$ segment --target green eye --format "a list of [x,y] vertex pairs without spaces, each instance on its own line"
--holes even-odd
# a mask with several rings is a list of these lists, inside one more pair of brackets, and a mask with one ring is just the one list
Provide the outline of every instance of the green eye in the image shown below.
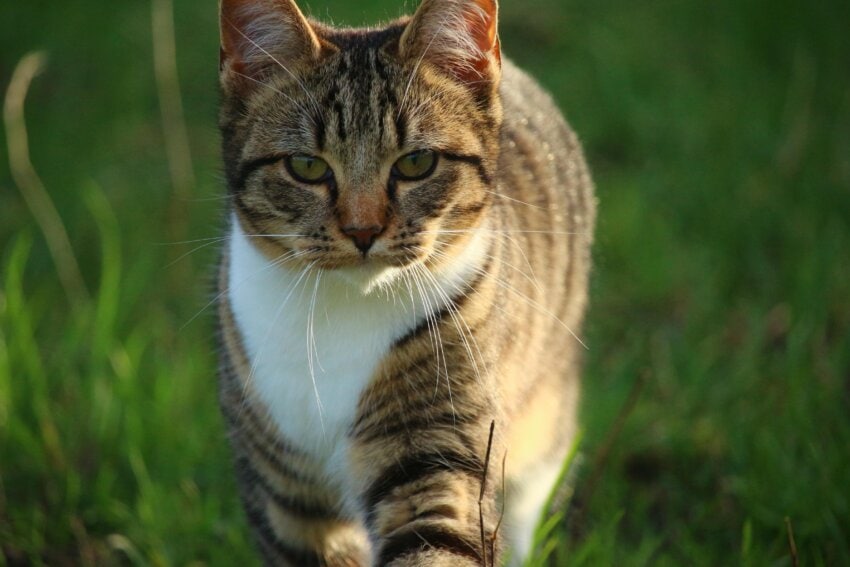
[[404,180],[419,180],[430,176],[433,172],[437,163],[437,156],[435,152],[431,150],[419,150],[401,157],[395,163],[393,167],[392,173],[397,177]]
[[314,156],[304,155],[295,155],[286,157],[285,161],[287,169],[294,179],[301,182],[311,184],[321,183],[332,176],[332,171],[327,163],[320,158]]

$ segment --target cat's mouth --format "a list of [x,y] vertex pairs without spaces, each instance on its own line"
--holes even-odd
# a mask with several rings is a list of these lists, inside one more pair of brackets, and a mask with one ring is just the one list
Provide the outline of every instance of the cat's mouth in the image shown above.
[[429,254],[428,248],[424,243],[407,241],[402,243],[382,242],[366,251],[355,250],[348,250],[343,246],[324,245],[302,248],[302,253],[298,254],[303,262],[312,263],[319,268],[331,270],[352,270],[357,273],[378,271],[393,268],[401,269],[414,263],[424,261]]
[[339,253],[335,254],[327,252],[308,256],[302,260],[316,268],[323,270],[328,275],[342,280],[358,290],[365,295],[384,288],[401,277],[402,274],[414,264],[425,262],[428,256],[424,248],[418,246],[407,249],[392,250],[382,249],[374,250],[364,254]]
[[404,268],[383,263],[366,261],[358,265],[341,267],[326,272],[332,274],[358,290],[364,295],[370,294],[386,287],[397,280],[403,272]]

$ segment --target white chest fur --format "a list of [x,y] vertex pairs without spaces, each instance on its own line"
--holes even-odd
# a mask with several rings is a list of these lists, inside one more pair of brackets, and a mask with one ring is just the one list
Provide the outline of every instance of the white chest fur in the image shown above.
[[424,318],[426,312],[442,308],[441,296],[455,294],[475,273],[485,254],[485,238],[477,235],[454,263],[434,277],[444,293],[430,292],[423,298],[416,287],[411,288],[404,278],[385,273],[386,286],[373,286],[374,291],[366,292],[337,273],[312,271],[308,273],[275,265],[252,245],[234,217],[230,241],[229,300],[252,368],[251,385],[270,410],[271,416],[285,437],[312,454],[323,464],[330,479],[345,469],[346,433],[354,418],[361,393],[370,382],[377,367],[394,342]]

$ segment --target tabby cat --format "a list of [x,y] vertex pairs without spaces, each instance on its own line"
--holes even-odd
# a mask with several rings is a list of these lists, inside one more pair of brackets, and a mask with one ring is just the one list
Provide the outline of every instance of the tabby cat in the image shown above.
[[423,0],[414,15],[375,29],[339,29],[306,19],[293,0],[221,0],[222,152],[230,198],[228,238],[220,264],[221,404],[232,443],[241,498],[260,553],[268,565],[317,566],[448,566],[518,564],[531,552],[533,529],[575,436],[581,342],[578,337],[585,308],[595,202],[581,146],[548,95],[500,53],[496,0]]

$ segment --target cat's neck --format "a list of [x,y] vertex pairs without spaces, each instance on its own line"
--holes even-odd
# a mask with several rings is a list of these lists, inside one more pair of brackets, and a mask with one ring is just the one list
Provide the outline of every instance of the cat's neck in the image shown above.
[[465,284],[475,278],[486,261],[491,234],[484,229],[473,234],[461,252],[428,276],[420,272],[416,276],[397,270],[367,270],[348,273],[279,265],[267,257],[252,244],[234,216],[232,223],[229,247],[227,295],[251,366],[250,386],[268,407],[272,417],[285,437],[296,440],[307,450],[330,459],[330,452],[353,421],[359,395],[370,381],[381,360],[397,341],[464,291]]
[[[445,256],[439,261],[413,268],[408,266],[403,268],[367,263],[361,266],[321,270],[314,267],[308,270],[306,265],[293,262],[282,262],[275,258],[270,258],[257,247],[253,245],[241,226],[237,216],[232,215],[229,250],[230,274],[230,288],[245,287],[260,293],[264,290],[268,293],[275,289],[267,286],[274,284],[278,288],[282,282],[290,282],[294,287],[307,288],[312,293],[314,285],[320,298],[327,299],[342,297],[348,302],[358,302],[373,306],[385,302],[395,294],[410,295],[409,284],[421,277],[426,288],[432,286],[452,296],[484,266],[493,234],[486,223],[477,229],[472,230],[458,253],[451,257]],[[294,302],[303,304],[304,290],[296,289],[292,292]],[[422,275],[425,270],[431,277]]]

